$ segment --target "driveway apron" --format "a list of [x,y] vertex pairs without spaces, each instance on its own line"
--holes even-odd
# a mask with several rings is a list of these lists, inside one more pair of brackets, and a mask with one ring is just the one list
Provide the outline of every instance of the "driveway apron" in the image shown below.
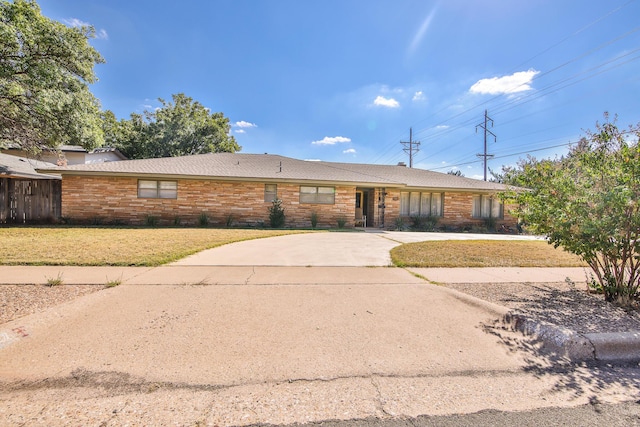
[[342,232],[298,234],[239,242],[203,251],[178,261],[170,265],[185,266],[201,266],[205,265],[230,266],[387,266],[391,264],[389,251],[401,243],[389,239],[382,233]]

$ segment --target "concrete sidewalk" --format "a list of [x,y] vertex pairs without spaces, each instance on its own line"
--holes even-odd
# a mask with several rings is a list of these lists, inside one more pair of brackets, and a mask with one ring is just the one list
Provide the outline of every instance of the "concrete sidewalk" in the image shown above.
[[[295,266],[289,267],[269,266],[192,266],[170,265],[157,267],[84,267],[62,266],[0,266],[0,284],[47,284],[48,280],[60,278],[64,284],[88,284],[103,285],[114,280],[133,285],[172,284],[298,284],[313,283],[335,284],[346,283],[362,284],[371,283],[415,283],[423,281],[414,276],[406,274],[405,269],[394,267],[307,267]],[[435,283],[514,283],[525,282],[536,283],[563,282],[568,278],[577,283],[584,281],[588,272],[583,268],[407,268],[411,272]]]

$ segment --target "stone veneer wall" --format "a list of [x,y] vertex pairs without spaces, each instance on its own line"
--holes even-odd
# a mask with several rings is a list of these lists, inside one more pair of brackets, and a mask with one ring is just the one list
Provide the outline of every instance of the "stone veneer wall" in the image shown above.
[[[197,225],[199,216],[203,213],[207,214],[212,225],[225,226],[230,214],[233,225],[250,226],[269,225],[269,212],[270,202],[264,202],[264,182],[229,182],[201,180],[178,180],[178,199],[137,198],[137,178],[74,176],[64,175],[62,182],[62,217],[81,222],[99,221],[105,223],[119,222],[136,225],[144,224],[148,216],[156,216],[162,225],[172,225],[177,217],[183,225]],[[283,202],[287,227],[311,227],[311,212],[318,213],[318,227],[335,228],[340,217],[346,219],[346,227],[353,227],[355,218],[355,186],[336,186],[335,204],[299,204],[299,184],[288,184],[278,183],[277,195]],[[379,228],[394,229],[400,213],[400,190],[377,188],[369,193],[368,226]],[[439,219],[438,226],[456,229],[484,226],[484,220],[471,217],[474,193],[460,193],[444,192],[444,216]],[[502,224],[515,228],[517,220],[508,213],[509,209],[505,206],[504,219],[496,221],[498,226]]]
[[[106,223],[120,222],[128,224],[144,224],[148,216],[156,216],[159,220],[159,224],[172,225],[177,217],[183,225],[196,225],[201,213],[206,213],[212,225],[226,225],[229,215],[233,217],[232,225],[256,226],[262,223],[269,225],[269,208],[272,203],[264,201],[264,182],[229,182],[198,180],[178,180],[177,199],[137,198],[137,178],[75,176],[65,175],[62,181],[62,217],[82,222],[100,221]],[[347,219],[346,226],[353,227],[355,215],[355,187],[347,186],[337,186],[334,205],[299,203],[299,184],[279,184],[277,186],[277,195],[283,202],[287,227],[311,227],[311,212],[318,213],[318,227],[336,227],[338,218],[343,217]]]
[[[443,216],[439,219],[437,227],[444,227],[456,229],[461,229],[467,227],[484,227],[484,220],[472,217],[473,196],[480,193],[452,192],[445,192],[444,197],[444,209]],[[392,230],[395,226],[395,222],[400,214],[400,190],[388,190],[385,199],[385,220],[384,228]],[[509,206],[505,206],[504,211],[504,218],[496,221],[497,228],[503,224],[515,229],[517,223],[517,219],[509,214]]]

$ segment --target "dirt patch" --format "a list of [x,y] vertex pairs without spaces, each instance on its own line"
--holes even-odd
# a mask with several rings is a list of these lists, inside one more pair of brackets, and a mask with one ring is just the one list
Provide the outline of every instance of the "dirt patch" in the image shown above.
[[43,311],[49,308],[85,295],[104,289],[105,285],[63,285],[55,286],[33,285],[0,285],[0,325],[21,317]]

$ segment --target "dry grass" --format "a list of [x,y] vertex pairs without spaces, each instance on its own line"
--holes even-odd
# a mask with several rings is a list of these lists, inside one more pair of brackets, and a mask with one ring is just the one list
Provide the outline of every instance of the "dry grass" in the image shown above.
[[297,233],[291,230],[262,230],[183,228],[144,228],[56,227],[22,227],[0,228],[0,265],[37,265],[118,266],[155,266],[174,261],[202,250],[238,241]]
[[472,240],[468,241],[434,241],[405,244],[395,248],[391,252],[392,261],[395,265],[409,267],[563,267],[586,266],[578,257],[565,251],[560,248],[556,249],[544,241],[509,241]]

